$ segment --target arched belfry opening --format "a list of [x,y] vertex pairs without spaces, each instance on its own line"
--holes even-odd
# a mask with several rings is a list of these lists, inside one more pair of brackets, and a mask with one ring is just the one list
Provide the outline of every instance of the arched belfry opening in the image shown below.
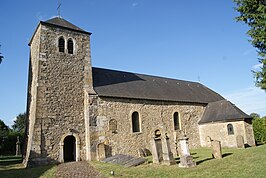
[[64,142],[63,153],[64,151],[64,162],[76,161],[76,140],[74,136],[72,135],[68,135],[70,136],[65,137]]

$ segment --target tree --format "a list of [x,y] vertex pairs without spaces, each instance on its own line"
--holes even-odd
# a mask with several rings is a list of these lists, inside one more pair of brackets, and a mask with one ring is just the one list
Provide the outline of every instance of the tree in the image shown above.
[[266,127],[265,122],[266,124],[266,119],[265,117],[263,118],[257,118],[253,119],[253,124],[252,122],[254,133],[255,139],[257,143],[266,143]]
[[1,149],[2,148],[5,141],[8,137],[9,131],[10,130],[8,126],[0,119],[0,151]]
[[[1,51],[0,54],[0,63],[1,65],[2,61],[4,58],[2,55]],[[0,44],[0,48],[1,50],[1,46]]]
[[15,119],[13,126],[12,124],[12,127],[15,132],[20,132],[18,133],[24,134],[26,126],[26,113],[24,112],[25,113],[21,113],[16,117],[16,121]]
[[0,119],[0,140],[7,136],[9,131],[9,127]]
[[250,26],[250,31],[249,29],[247,33],[251,38],[250,42],[257,50],[259,57],[259,62],[261,66],[260,70],[256,71],[253,71],[254,73],[255,78],[256,82],[256,86],[257,86],[266,91],[266,1],[264,0],[232,0],[236,3],[237,7],[235,8],[240,14],[240,16],[236,17],[236,21],[241,21]]
[[250,115],[253,119],[258,118],[260,118],[260,115],[256,113],[251,113]]

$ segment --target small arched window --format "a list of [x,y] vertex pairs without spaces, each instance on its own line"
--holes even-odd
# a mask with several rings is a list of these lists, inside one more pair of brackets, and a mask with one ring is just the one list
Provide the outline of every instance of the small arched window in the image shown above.
[[133,132],[140,132],[140,126],[139,117],[139,113],[137,112],[133,112],[132,115],[132,128]]
[[234,131],[233,126],[232,124],[228,124],[227,127],[228,135],[234,135]]
[[175,112],[173,116],[174,124],[174,129],[176,130],[180,130],[180,126],[179,117],[179,113],[177,112]]
[[58,44],[59,52],[64,52],[65,46],[65,41],[63,37],[60,37],[58,41]]
[[73,54],[73,40],[72,39],[68,39],[68,40],[67,44],[68,54]]

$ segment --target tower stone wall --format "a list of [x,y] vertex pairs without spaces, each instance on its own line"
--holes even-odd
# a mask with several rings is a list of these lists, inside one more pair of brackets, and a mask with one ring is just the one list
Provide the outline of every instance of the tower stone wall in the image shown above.
[[[85,137],[86,131],[84,110],[85,104],[85,92],[93,92],[92,85],[92,81],[90,53],[90,34],[58,27],[43,23],[40,23],[30,43],[31,76],[29,97],[28,128],[28,139],[25,161],[26,165],[44,164],[58,161],[63,162],[63,153],[64,137],[69,136],[75,136],[76,145],[75,150],[77,153],[75,157],[77,161],[86,159],[86,146]],[[63,37],[65,41],[65,48],[64,52],[59,52],[58,45],[59,37]],[[68,39],[72,39],[74,48],[73,54],[68,54],[67,43]]]

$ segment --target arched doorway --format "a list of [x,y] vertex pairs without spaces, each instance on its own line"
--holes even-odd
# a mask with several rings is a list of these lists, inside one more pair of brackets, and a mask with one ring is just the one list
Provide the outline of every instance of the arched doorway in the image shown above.
[[64,162],[76,161],[76,140],[74,136],[72,135],[68,135],[70,136],[66,136],[64,140],[64,149],[63,147],[64,155]]

